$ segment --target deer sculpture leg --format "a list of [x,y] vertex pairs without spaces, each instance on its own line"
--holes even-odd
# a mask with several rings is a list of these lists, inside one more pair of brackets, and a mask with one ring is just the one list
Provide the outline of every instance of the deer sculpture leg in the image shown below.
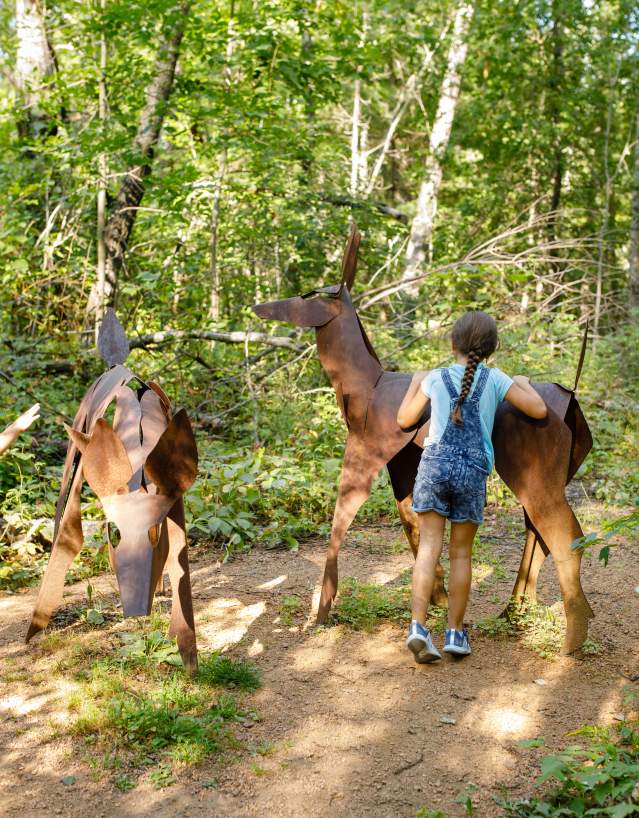
[[581,551],[572,550],[571,545],[574,540],[582,535],[582,530],[571,508],[562,493],[561,498],[545,498],[544,502],[527,506],[526,511],[532,524],[547,546],[554,559],[562,594],[567,624],[562,653],[569,654],[580,648],[587,636],[589,619],[594,615],[583,591],[580,578]]
[[539,535],[532,527],[528,515],[524,512],[526,531],[526,541],[518,573],[512,594],[512,601],[519,603],[524,597],[535,603],[537,595],[537,581],[540,570],[549,552],[548,548]]
[[[396,500],[399,515],[402,522],[403,528],[415,559],[418,553],[420,536],[417,514],[412,509],[412,494],[402,500]],[[436,567],[435,583],[431,597],[431,604],[446,608],[448,605],[448,597],[444,583],[444,572],[440,561]]]
[[333,518],[330,541],[328,549],[317,616],[317,624],[325,624],[338,588],[338,560],[339,550],[345,535],[357,513],[370,494],[372,481],[382,464],[373,464],[362,446],[350,445],[348,440],[345,454]]
[[172,604],[169,637],[175,638],[187,673],[191,675],[197,672],[198,666],[194,619],[189,568],[187,541],[186,537],[183,502],[180,498],[171,510],[165,521],[168,552],[166,567],[169,574],[172,592]]
[[82,481],[82,470],[78,466],[69,494],[67,503],[45,572],[38,595],[31,622],[26,637],[26,642],[48,625],[52,613],[62,600],[65,577],[70,565],[83,546],[83,537],[81,520],[80,496]]

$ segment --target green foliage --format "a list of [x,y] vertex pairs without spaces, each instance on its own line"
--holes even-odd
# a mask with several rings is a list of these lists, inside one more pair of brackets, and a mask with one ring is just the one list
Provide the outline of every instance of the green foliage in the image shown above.
[[182,662],[175,640],[168,639],[163,632],[154,630],[149,632],[137,633],[119,632],[118,636],[123,644],[119,649],[118,654],[124,658],[129,664],[150,665],[167,664],[181,666]]
[[[501,803],[506,815],[518,818],[560,818],[581,818],[585,816],[601,816],[607,818],[623,818],[630,815],[639,815],[639,734],[633,725],[624,725],[615,730],[599,728],[591,732],[591,740],[587,746],[570,746],[558,753],[545,756],[541,762],[541,773],[537,781],[538,796],[514,801],[505,801]],[[557,782],[551,787],[547,786],[550,781]]]
[[602,546],[597,557],[607,566],[610,555],[610,549],[616,545],[609,541],[621,535],[630,536],[639,531],[639,508],[629,514],[609,520],[604,521],[599,533],[592,532],[576,539],[572,544],[573,550],[583,548],[584,550],[598,545]]

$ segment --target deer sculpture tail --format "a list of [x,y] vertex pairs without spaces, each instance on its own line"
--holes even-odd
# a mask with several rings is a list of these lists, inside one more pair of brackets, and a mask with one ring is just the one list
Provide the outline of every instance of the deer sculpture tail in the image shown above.
[[589,321],[586,320],[584,333],[582,341],[579,359],[577,367],[573,392],[576,392],[578,384],[581,374],[584,362],[588,339]]

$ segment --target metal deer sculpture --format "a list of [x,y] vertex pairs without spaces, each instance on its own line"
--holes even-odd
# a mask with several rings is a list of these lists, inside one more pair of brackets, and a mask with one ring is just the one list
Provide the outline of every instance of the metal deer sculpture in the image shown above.
[[[119,530],[119,542],[109,544],[110,559],[118,581],[124,616],[141,616],[150,614],[153,596],[166,564],[172,588],[172,607],[169,635],[175,637],[186,669],[190,674],[197,669],[197,654],[182,496],[195,481],[198,458],[196,444],[186,412],[182,409],[173,416],[168,398],[155,383],[144,383],[123,365],[129,350],[128,342],[113,310],[105,314],[98,341],[99,351],[110,368],[93,383],[82,400],[71,428],[66,427],[70,437],[56,512],[52,552],[42,582],[26,640],[46,627],[53,611],[61,602],[66,571],[83,544],[80,502],[82,484],[85,479],[100,500],[106,517]],[[112,427],[103,417],[115,399],[115,409]],[[136,381],[134,390],[126,384]]]
[[[381,468],[387,467],[403,526],[414,555],[418,551],[419,535],[417,516],[411,508],[413,486],[428,426],[430,406],[418,424],[409,430],[401,430],[396,421],[397,412],[410,383],[412,376],[384,370],[368,338],[350,298],[356,267],[360,235],[353,227],[343,256],[341,284],[317,289],[303,296],[255,305],[253,309],[263,319],[277,320],[315,328],[319,358],[333,385],[348,433],[317,617],[318,624],[326,621],[338,587],[338,554],[343,538],[362,504],[369,495],[373,479]],[[549,410],[546,419],[533,421],[504,400],[497,409],[493,435],[497,472],[523,505],[526,529],[526,542],[513,593],[514,600],[535,599],[537,577],[546,555],[553,554],[568,622],[562,652],[571,653],[583,645],[593,613],[583,591],[580,579],[581,551],[571,549],[571,544],[583,532],[565,496],[565,488],[593,445],[590,431],[573,391],[555,383],[533,382],[534,387],[544,399]],[[435,603],[446,604],[441,567],[433,597]]]

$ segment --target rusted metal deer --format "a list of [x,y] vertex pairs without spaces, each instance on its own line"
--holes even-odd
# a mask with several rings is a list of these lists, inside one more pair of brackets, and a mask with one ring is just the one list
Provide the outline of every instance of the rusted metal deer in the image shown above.
[[[412,379],[410,375],[384,370],[365,332],[350,297],[356,269],[360,237],[355,227],[351,232],[343,258],[341,283],[289,299],[254,305],[258,317],[315,328],[319,358],[332,383],[348,433],[317,617],[318,624],[326,621],[339,584],[337,564],[340,545],[357,512],[370,493],[372,481],[382,466],[388,469],[398,509],[413,554],[417,552],[419,536],[416,514],[411,510],[413,486],[427,430],[430,407],[415,428],[403,431],[396,422],[397,411]],[[532,420],[504,401],[498,408],[493,435],[497,472],[523,505],[526,529],[526,542],[513,593],[514,600],[535,599],[538,573],[547,554],[552,553],[559,579],[567,621],[563,653],[577,651],[587,637],[588,621],[594,615],[582,589],[580,578],[581,551],[571,549],[572,542],[583,532],[565,496],[565,488],[590,450],[593,440],[573,391],[555,383],[532,382],[549,407],[546,419]],[[441,571],[432,601],[441,604],[446,600]]]
[[[153,597],[166,564],[172,588],[172,608],[169,635],[175,637],[186,671],[192,674],[197,668],[197,654],[182,496],[192,484],[197,474],[197,448],[186,412],[181,410],[172,416],[169,400],[157,384],[143,382],[123,365],[129,350],[128,342],[113,310],[108,310],[104,319],[98,342],[100,353],[110,368],[93,383],[82,400],[71,428],[66,427],[70,437],[56,512],[52,552],[42,582],[26,640],[46,627],[53,611],[61,602],[66,571],[83,545],[80,498],[84,478],[100,500],[106,517],[119,530],[119,542],[109,544],[110,561],[117,577],[124,616],[141,616],[150,614]],[[115,399],[113,427],[103,417]],[[135,391],[126,385],[136,380]]]

